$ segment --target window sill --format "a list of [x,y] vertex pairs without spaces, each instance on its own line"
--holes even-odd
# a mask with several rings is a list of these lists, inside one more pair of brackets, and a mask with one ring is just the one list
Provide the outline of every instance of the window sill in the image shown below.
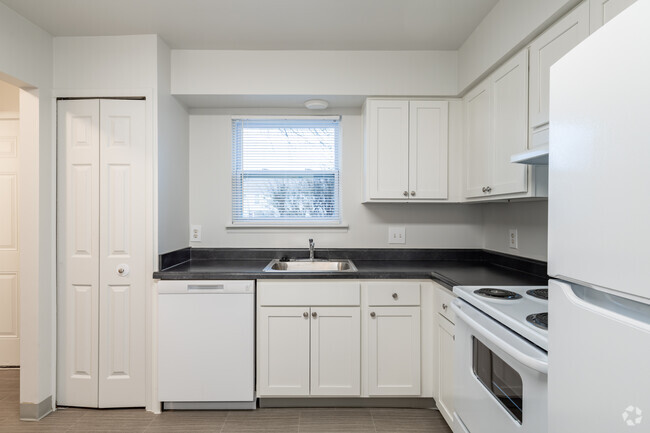
[[284,230],[289,231],[315,231],[313,230],[338,231],[347,232],[349,227],[345,222],[340,224],[316,224],[312,225],[296,224],[226,224],[226,231],[252,230],[250,231],[280,231]]

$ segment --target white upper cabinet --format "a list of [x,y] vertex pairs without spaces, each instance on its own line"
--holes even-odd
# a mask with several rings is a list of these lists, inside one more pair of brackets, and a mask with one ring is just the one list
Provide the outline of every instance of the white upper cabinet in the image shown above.
[[448,183],[448,101],[436,101],[380,99],[367,99],[364,107],[365,125],[365,201],[438,201],[447,199]]
[[366,184],[368,199],[407,199],[404,193],[408,190],[409,168],[408,152],[409,146],[409,102],[402,100],[368,100],[365,107],[366,147]]
[[531,137],[531,147],[548,144],[549,102],[550,68],[558,60],[576,46],[589,35],[589,5],[586,0],[558,21],[530,44],[530,57],[529,122]]
[[466,128],[465,181],[465,195],[466,199],[487,198],[495,196],[518,196],[528,194],[528,166],[510,163],[510,155],[527,150],[527,95],[528,63],[527,52],[524,50],[512,58],[464,97]]
[[522,51],[507,62],[493,74],[491,79],[492,97],[492,129],[494,146],[492,156],[492,179],[489,187],[492,195],[523,193],[527,192],[527,165],[510,163],[510,157],[515,154],[526,150],[528,146],[527,133],[527,111],[528,101],[527,97],[528,81],[528,57],[526,51]]
[[447,181],[448,153],[448,103],[444,101],[410,101],[409,106],[409,196],[410,200],[447,199],[448,187]]
[[490,153],[492,146],[490,97],[491,93],[489,80],[485,80],[466,95],[464,102],[465,106],[466,138],[465,179],[465,197],[478,197],[484,195],[485,187],[489,184],[491,176]]
[[635,2],[637,0],[589,0],[590,26],[590,32],[592,33],[601,27],[618,14]]

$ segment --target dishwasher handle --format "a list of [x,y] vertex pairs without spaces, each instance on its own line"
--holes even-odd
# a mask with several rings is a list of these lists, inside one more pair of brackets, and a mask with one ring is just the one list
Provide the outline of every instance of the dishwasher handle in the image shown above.
[[176,294],[255,294],[255,281],[251,280],[212,280],[164,280],[157,283],[157,290],[159,295]]
[[187,291],[190,292],[195,292],[218,291],[223,291],[226,289],[225,288],[224,284],[207,284],[203,285],[197,284],[187,285]]

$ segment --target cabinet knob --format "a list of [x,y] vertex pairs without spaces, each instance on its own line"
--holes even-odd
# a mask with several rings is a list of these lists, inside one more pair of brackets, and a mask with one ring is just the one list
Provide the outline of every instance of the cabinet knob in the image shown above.
[[416,192],[415,191],[411,191],[410,195],[411,193],[411,196],[415,196],[416,194]]
[[393,299],[396,300],[398,299],[398,295],[397,293],[393,293],[392,296]]
[[370,315],[373,319],[376,315],[376,313],[374,312],[370,312]]
[[317,313],[316,312],[312,312],[312,317],[315,318],[317,317]]
[[405,197],[408,197],[408,191],[404,191],[403,194]]
[[444,310],[446,311],[448,307],[448,305],[444,303],[442,305],[443,310]]
[[309,315],[309,313],[308,312],[304,312],[303,315],[303,317],[307,318]]
[[491,187],[487,186],[485,189],[485,192],[490,193],[491,191]]
[[487,192],[486,191],[486,187],[483,187],[482,190],[483,193]]

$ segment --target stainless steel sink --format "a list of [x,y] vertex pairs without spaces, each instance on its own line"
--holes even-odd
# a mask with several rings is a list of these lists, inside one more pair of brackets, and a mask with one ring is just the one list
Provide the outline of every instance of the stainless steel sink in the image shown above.
[[342,260],[334,259],[330,260],[316,259],[312,261],[308,259],[304,260],[299,260],[281,261],[278,259],[274,259],[264,268],[263,272],[299,272],[303,273],[316,272],[355,272],[358,270],[351,260]]

